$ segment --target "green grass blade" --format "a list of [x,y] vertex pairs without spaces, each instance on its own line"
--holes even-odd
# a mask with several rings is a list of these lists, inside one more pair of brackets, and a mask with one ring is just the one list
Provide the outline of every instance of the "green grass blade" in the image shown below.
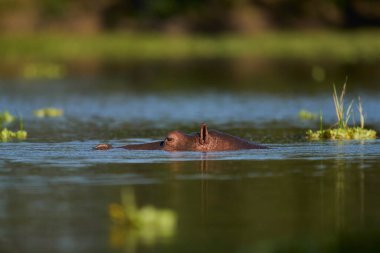
[[363,111],[363,108],[361,102],[360,95],[358,98],[358,108],[360,120],[360,126],[363,130],[364,127],[365,119]]
[[348,124],[348,122],[353,112],[353,104],[354,100],[352,100],[347,109],[345,118],[344,123],[344,128],[347,128]]

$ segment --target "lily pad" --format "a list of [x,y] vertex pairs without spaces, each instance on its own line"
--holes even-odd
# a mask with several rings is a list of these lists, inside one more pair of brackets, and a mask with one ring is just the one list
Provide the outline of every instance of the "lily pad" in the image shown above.
[[36,110],[33,112],[35,116],[39,118],[50,117],[59,117],[63,115],[64,111],[61,109],[50,107],[46,107],[48,108],[43,108]]

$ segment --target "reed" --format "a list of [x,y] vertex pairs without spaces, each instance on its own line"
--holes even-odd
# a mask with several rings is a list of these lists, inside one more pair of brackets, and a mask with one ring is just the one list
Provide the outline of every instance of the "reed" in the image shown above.
[[337,124],[339,128],[347,128],[348,126],[349,119],[350,119],[353,112],[353,104],[354,100],[352,100],[348,106],[348,107],[345,111],[345,103],[344,99],[346,92],[346,83],[348,82],[345,82],[342,89],[341,93],[339,97],[338,96],[335,85],[333,85],[333,89],[334,89],[333,93],[333,97],[335,109],[338,121]]
[[360,97],[358,97],[358,108],[360,119],[360,127],[363,128],[364,128],[365,116],[364,118],[363,108],[362,106]]

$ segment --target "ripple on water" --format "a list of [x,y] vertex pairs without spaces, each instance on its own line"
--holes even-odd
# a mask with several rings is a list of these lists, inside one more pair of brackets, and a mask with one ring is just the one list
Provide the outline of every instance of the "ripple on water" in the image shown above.
[[[1,163],[8,162],[21,163],[35,165],[42,167],[56,167],[77,168],[100,164],[119,163],[163,163],[177,161],[220,160],[279,160],[302,159],[312,160],[335,159],[380,159],[380,149],[379,140],[373,141],[360,142],[354,141],[338,142],[308,142],[285,144],[272,144],[268,145],[269,149],[232,151],[228,152],[212,152],[208,153],[192,152],[141,151],[136,151],[121,149],[113,149],[105,151],[91,150],[97,141],[72,142],[52,143],[14,143],[0,144],[0,150],[3,159]],[[115,143],[116,146],[122,143]],[[143,141],[151,141],[147,139]]]

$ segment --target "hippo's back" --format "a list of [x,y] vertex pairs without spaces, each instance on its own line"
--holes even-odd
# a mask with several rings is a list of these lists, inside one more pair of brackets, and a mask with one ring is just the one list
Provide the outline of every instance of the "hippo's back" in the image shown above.
[[249,149],[266,149],[266,147],[261,145],[256,144],[252,142],[248,141],[236,136],[214,130],[210,130],[212,131],[209,131],[210,141],[210,149],[216,151],[221,151]]

